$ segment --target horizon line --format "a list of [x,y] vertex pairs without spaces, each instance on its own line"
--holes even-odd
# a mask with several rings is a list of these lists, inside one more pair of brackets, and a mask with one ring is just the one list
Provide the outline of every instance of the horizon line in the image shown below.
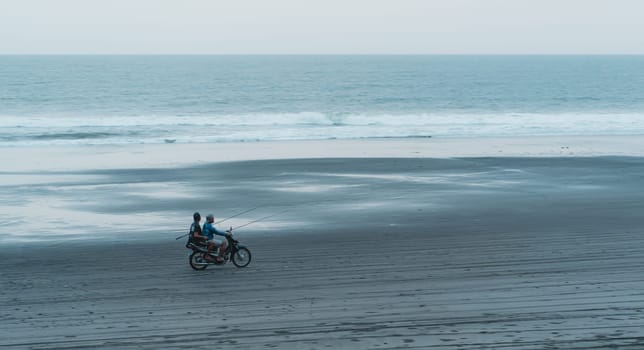
[[0,53],[0,56],[644,56],[644,53]]

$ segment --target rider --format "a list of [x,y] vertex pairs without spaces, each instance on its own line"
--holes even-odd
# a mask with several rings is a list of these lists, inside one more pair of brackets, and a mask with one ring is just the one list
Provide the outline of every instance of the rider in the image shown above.
[[[215,246],[220,247],[219,252],[217,259],[217,262],[223,262],[223,256],[225,251],[227,247],[227,239],[218,239],[214,237],[214,235],[227,237],[228,232],[222,232],[216,229],[214,225],[214,216],[210,213],[206,218],[206,222],[203,226],[203,235],[208,238],[209,242],[214,243]],[[209,251],[210,253],[210,246]]]
[[215,245],[213,242],[209,241],[207,236],[202,233],[202,229],[200,225],[201,216],[199,212],[195,212],[193,215],[194,220],[190,227],[190,240],[194,243],[198,245],[207,246],[208,248],[208,254],[206,255],[206,259],[210,259],[210,254],[213,249],[214,251]]

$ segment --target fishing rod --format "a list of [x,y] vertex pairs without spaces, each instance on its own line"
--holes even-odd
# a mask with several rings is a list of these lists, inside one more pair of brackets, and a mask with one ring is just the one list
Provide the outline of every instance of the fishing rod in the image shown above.
[[231,227],[230,231],[231,230],[236,230],[242,227],[244,227],[253,223],[254,223],[270,218],[286,212],[289,210],[284,210],[279,212],[278,212],[261,218],[256,220],[254,220],[245,224],[237,226],[233,228]]
[[212,223],[215,224],[219,224],[228,220],[244,214],[259,208],[260,207],[256,207],[251,209],[250,209],[234,215],[219,221]]
[[[228,220],[244,214],[257,209],[260,207],[255,207],[242,212],[241,212],[229,217],[219,221],[213,224],[218,224],[224,222]],[[187,233],[175,238],[175,240],[178,240],[190,234],[188,233]]]

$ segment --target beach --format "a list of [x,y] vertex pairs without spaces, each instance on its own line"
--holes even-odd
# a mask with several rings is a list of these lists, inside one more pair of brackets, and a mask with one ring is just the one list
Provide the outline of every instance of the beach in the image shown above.
[[[19,148],[1,152],[3,236],[0,245],[0,349],[273,349],[641,349],[644,345],[643,253],[644,163],[640,138],[627,136],[475,139],[339,140],[322,141]],[[195,271],[190,268],[184,238],[174,239],[187,231],[193,212],[214,213],[217,221],[256,208],[217,226],[223,229],[269,217],[233,231],[238,240],[252,251],[252,263],[242,270],[230,264]]]

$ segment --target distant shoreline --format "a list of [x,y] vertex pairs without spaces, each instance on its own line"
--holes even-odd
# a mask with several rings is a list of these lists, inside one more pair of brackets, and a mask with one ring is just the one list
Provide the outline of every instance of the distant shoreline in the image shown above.
[[636,135],[626,136],[546,136],[524,137],[456,138],[425,137],[421,138],[347,139],[294,141],[271,141],[204,143],[183,144],[179,143],[110,145],[93,145],[34,147],[4,147],[0,155],[0,162],[4,165],[1,173],[43,171],[68,171],[123,168],[170,168],[209,163],[253,160],[318,158],[451,158],[474,157],[590,157],[611,156],[644,157],[644,138]]
[[637,57],[644,56],[642,53],[492,53],[408,53],[335,53],[331,54],[319,53],[276,53],[272,54],[268,53],[165,53],[151,53],[147,54],[129,53],[0,53],[0,56],[17,57],[23,56],[28,57],[48,56],[55,57],[74,56],[89,57],[93,56],[104,57],[118,56],[131,57],[190,57],[211,56],[215,57],[219,56],[226,57],[287,57],[291,56],[304,57],[314,57],[318,56],[329,57],[359,57],[363,56],[384,57],[412,57],[416,56],[421,57],[475,57],[479,56],[486,57],[546,57],[550,56],[557,57],[602,57],[606,56],[610,57],[631,56]]

